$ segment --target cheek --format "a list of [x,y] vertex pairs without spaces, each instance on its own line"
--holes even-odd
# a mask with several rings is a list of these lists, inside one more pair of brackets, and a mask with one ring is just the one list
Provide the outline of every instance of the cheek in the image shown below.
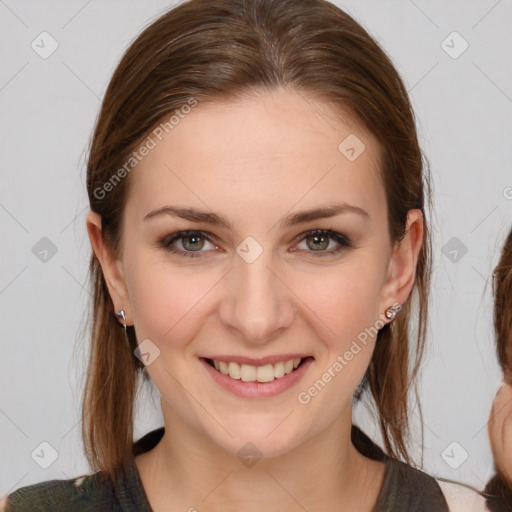
[[343,407],[348,407],[354,390],[360,382],[370,362],[377,333],[384,323],[378,310],[379,302],[379,294],[383,280],[382,264],[369,251],[364,255],[345,261],[343,265],[310,276],[295,283],[298,297],[306,297],[305,306],[300,312],[307,318],[317,340],[316,346],[317,368],[310,381],[305,382],[298,399],[301,404],[314,403],[314,407],[305,409],[313,417],[320,410],[329,410],[334,414]]
[[137,337],[141,340],[147,338],[154,339],[156,343],[171,339],[178,340],[182,338],[190,338],[193,334],[193,330],[200,328],[201,323],[196,321],[213,296],[211,292],[220,276],[216,273],[198,272],[192,268],[181,268],[173,267],[161,259],[146,259],[141,257],[133,261],[129,268],[129,280],[128,289],[132,303],[134,321],[137,326]]
[[304,302],[315,312],[336,335],[343,334],[343,338],[354,336],[366,328],[372,326],[379,317],[379,306],[380,292],[383,280],[383,274],[379,267],[379,263],[363,255],[359,255],[337,267],[326,270],[313,276],[309,276],[301,281],[297,280],[294,286],[300,290],[299,295],[305,298]]
[[305,407],[304,412],[318,428],[326,426],[341,410],[350,410],[353,393],[366,371],[371,359],[377,333],[383,324],[379,322],[378,295],[381,280],[378,272],[373,271],[355,272],[356,265],[349,269],[347,264],[347,268],[339,269],[330,276],[319,281],[309,280],[309,287],[307,305],[314,313],[308,315],[321,342],[317,341],[317,353],[316,370],[309,380],[305,382],[297,397],[300,404]]

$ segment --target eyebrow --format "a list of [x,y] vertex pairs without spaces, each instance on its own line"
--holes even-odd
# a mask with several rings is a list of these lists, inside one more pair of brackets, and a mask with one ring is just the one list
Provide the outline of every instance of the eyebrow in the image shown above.
[[[323,207],[310,209],[289,215],[280,221],[280,227],[288,227],[314,220],[333,217],[337,215],[349,213],[357,214],[366,220],[370,220],[370,215],[360,207],[346,203],[336,203]],[[215,213],[202,211],[192,207],[186,207],[164,206],[148,213],[143,220],[146,221],[162,215],[168,215],[177,217],[194,222],[201,222],[224,227],[231,231],[232,228],[231,223],[224,217]]]

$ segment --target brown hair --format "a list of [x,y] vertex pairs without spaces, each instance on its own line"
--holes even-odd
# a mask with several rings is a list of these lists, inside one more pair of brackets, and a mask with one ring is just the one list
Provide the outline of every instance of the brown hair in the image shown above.
[[511,228],[502,250],[500,259],[493,273],[494,316],[494,323],[498,355],[501,367],[504,374],[504,378],[508,385],[512,385],[512,230]]
[[[512,229],[511,229],[503,246],[498,264],[495,268],[492,277],[492,283],[494,302],[494,324],[498,356],[505,380],[508,385],[512,385]],[[489,510],[499,510],[506,504],[512,503],[512,482],[501,466],[497,463],[496,449],[493,442],[493,437],[491,433],[491,442],[495,459],[495,465],[496,473],[488,482],[483,493],[487,500]],[[491,417],[490,425],[495,424],[495,419]]]
[[[119,181],[104,194],[106,184],[159,122],[187,104],[192,97],[198,103],[233,98],[258,89],[268,90],[284,87],[321,98],[342,112],[349,113],[378,140],[381,150],[380,170],[386,193],[390,239],[394,242],[401,240],[405,233],[408,210],[417,208],[425,212],[426,201],[430,199],[430,182],[418,143],[414,116],[404,84],[388,57],[370,35],[346,13],[325,0],[191,0],[172,9],[146,28],[129,47],[114,73],[105,95],[91,144],[87,173],[87,186],[91,209],[101,215],[104,236],[114,255],[119,256],[123,214],[128,194],[129,176]],[[104,470],[115,478],[116,466],[130,456],[133,439],[133,413],[138,381],[136,368],[141,366],[131,353],[136,342],[133,326],[128,330],[132,346],[129,350],[114,312],[99,262],[93,253],[90,262],[90,276],[94,294],[92,305],[91,350],[82,408],[83,438],[87,457],[93,469]],[[429,228],[425,221],[424,238],[417,265],[414,288],[418,301],[417,333],[411,350],[408,331],[411,310],[409,298],[393,324],[379,330],[376,348],[364,381],[374,400],[387,453],[410,462],[407,447],[409,435],[408,397],[417,373],[425,344],[431,254]]]

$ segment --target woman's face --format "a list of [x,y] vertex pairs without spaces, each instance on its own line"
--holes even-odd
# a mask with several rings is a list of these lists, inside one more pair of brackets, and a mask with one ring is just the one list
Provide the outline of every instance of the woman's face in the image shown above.
[[[386,321],[382,314],[392,303],[405,301],[411,289],[418,246],[412,249],[407,239],[395,253],[389,237],[385,191],[378,175],[378,147],[375,139],[356,126],[346,124],[326,103],[284,89],[241,100],[197,105],[155,145],[131,173],[129,197],[124,214],[122,258],[110,266],[102,262],[116,310],[125,309],[128,325],[134,325],[150,377],[161,395],[164,421],[175,430],[191,430],[234,454],[249,441],[266,456],[279,455],[319,435],[350,425],[352,396],[369,364],[377,331]],[[421,239],[421,218],[415,217],[416,240]],[[308,233],[313,230],[325,230],[333,233]]]

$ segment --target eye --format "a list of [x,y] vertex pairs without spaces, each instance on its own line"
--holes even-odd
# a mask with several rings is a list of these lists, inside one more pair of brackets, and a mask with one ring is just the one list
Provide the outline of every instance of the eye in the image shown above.
[[306,247],[300,249],[311,253],[315,256],[322,256],[335,254],[353,246],[353,245],[350,239],[344,235],[330,230],[315,229],[302,234],[300,239],[300,243],[304,243]]
[[169,235],[160,240],[159,244],[167,250],[174,253],[188,257],[199,257],[201,252],[207,252],[202,250],[205,246],[205,244],[210,244],[214,250],[216,246],[212,241],[211,237],[203,231],[191,230],[177,232]]
[[[186,257],[200,257],[202,253],[207,252],[218,248],[209,234],[203,231],[193,230],[186,230],[173,233],[164,237],[159,241],[159,245],[171,252]],[[326,256],[335,254],[354,246],[349,238],[344,235],[331,230],[326,230],[316,229],[305,232],[298,237],[299,245],[304,243],[306,247],[304,248],[299,247],[299,250],[310,253],[314,256]],[[207,244],[211,245],[210,249],[207,248]],[[295,247],[293,251],[298,250]]]

